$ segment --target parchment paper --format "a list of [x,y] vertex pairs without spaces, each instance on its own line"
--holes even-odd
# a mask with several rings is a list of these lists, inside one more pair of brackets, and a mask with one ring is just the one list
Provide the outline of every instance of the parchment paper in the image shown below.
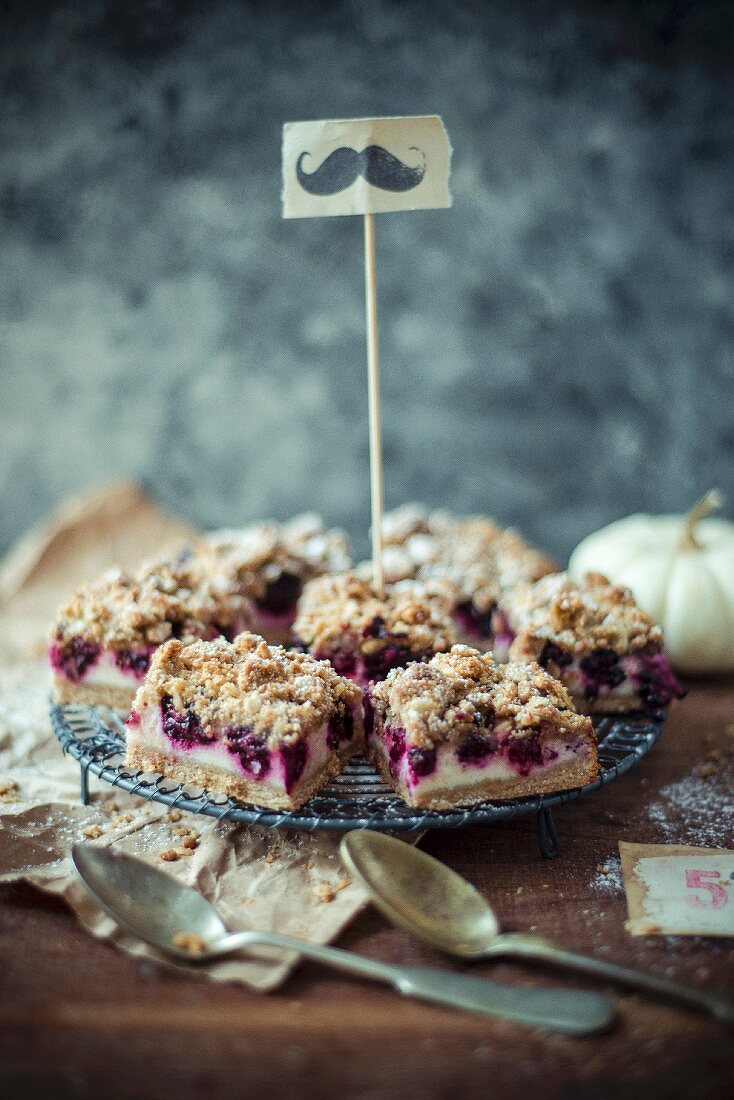
[[[48,719],[49,680],[44,661],[37,657],[57,606],[72,587],[112,564],[128,565],[192,534],[190,528],[162,512],[134,486],[124,485],[66,505],[45,525],[23,540],[0,567],[0,635],[6,639],[0,654],[0,882],[24,882],[64,898],[85,928],[128,953],[156,961],[170,969],[180,968],[124,934],[96,907],[75,875],[68,855],[75,840],[115,846],[148,861],[192,885],[213,902],[229,929],[271,929],[321,943],[330,942],[366,902],[362,889],[349,882],[338,855],[339,835],[296,833],[225,823],[183,813],[124,794],[90,776],[93,804],[84,808],[79,802],[79,766],[63,756]],[[209,980],[241,982],[263,992],[278,987],[298,960],[276,955],[260,958],[240,956],[206,967],[187,968],[188,972]],[[160,860],[163,853],[177,852],[175,861]]]

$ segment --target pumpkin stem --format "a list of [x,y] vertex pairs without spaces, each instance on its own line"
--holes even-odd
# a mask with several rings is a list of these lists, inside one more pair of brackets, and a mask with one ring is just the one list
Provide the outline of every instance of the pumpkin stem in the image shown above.
[[696,502],[684,520],[684,525],[679,544],[679,549],[685,551],[700,550],[702,546],[695,536],[695,528],[700,521],[705,518],[713,511],[720,509],[723,505],[723,494],[717,489],[712,489]]

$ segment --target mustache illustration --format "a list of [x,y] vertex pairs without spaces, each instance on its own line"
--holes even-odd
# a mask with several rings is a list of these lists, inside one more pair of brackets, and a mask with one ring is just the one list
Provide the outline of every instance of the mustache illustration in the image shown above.
[[306,151],[301,153],[296,164],[296,172],[299,184],[304,190],[313,195],[331,195],[346,189],[361,175],[371,185],[386,191],[405,192],[418,186],[424,177],[426,169],[425,155],[416,147],[409,147],[422,155],[423,163],[414,169],[382,147],[370,144],[361,152],[348,147],[340,147],[327,156],[320,166],[310,173],[303,170],[303,160],[312,154]]

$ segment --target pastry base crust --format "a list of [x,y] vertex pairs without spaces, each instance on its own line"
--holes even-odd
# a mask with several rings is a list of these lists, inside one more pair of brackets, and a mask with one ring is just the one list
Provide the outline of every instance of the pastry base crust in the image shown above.
[[86,705],[104,707],[129,713],[137,690],[137,684],[132,684],[130,688],[117,685],[74,683],[62,677],[54,676],[53,681],[54,692],[57,702],[64,704]]
[[298,784],[290,795],[261,781],[240,777],[215,767],[208,767],[172,756],[139,745],[129,746],[124,765],[132,770],[163,774],[168,778],[215,793],[220,793],[257,807],[279,810],[297,810],[320,789],[341,772],[347,759],[359,749],[359,743],[352,743],[342,748],[326,763],[324,767],[305,784]]
[[564,763],[556,767],[550,767],[525,777],[506,779],[477,780],[476,784],[460,791],[448,789],[435,791],[422,797],[420,790],[411,792],[401,784],[396,784],[390,773],[384,755],[370,745],[369,758],[385,782],[411,807],[444,811],[470,806],[483,801],[499,801],[539,794],[548,794],[581,787],[597,778],[599,767],[595,744],[590,744],[590,755],[583,759]]

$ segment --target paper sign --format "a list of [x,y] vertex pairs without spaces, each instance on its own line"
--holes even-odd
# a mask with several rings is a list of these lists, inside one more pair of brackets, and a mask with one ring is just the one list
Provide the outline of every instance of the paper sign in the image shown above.
[[288,218],[335,216],[449,207],[452,201],[448,185],[452,150],[441,118],[437,116],[327,120],[286,123],[283,128],[283,217]]
[[619,846],[629,919],[624,927],[633,935],[687,935],[734,936],[734,851],[670,845],[639,845],[620,842]]

